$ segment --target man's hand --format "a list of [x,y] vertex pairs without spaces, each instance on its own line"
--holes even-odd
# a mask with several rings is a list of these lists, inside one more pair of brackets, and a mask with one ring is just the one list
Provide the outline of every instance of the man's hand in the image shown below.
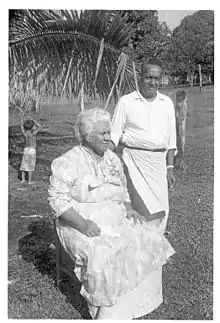
[[101,231],[101,230],[96,224],[96,223],[90,220],[85,220],[85,224],[83,229],[79,231],[81,231],[81,233],[82,233],[88,237],[95,237],[100,235]]
[[168,188],[171,190],[173,190],[176,182],[175,176],[173,170],[173,168],[168,168],[167,171],[167,176]]
[[124,202],[125,207],[126,205],[127,213],[127,218],[129,219],[133,218],[135,225],[138,221],[139,222],[142,224],[146,221],[145,220],[143,216],[142,216],[136,211],[132,209],[131,203],[127,202]]

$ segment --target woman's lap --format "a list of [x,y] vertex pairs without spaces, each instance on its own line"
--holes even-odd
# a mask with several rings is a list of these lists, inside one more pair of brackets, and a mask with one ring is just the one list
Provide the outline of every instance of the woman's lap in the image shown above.
[[[110,308],[117,308],[118,300],[129,294],[145,281],[145,277],[153,277],[158,268],[160,269],[165,262],[165,259],[161,259],[153,268],[153,259],[145,253],[150,247],[151,240],[154,242],[154,238],[150,236],[150,242],[146,241],[148,246],[144,245],[139,249],[141,241],[144,237],[142,232],[142,239],[137,239],[138,229],[133,229],[133,238],[129,239],[115,239],[119,242],[114,244],[114,239],[109,239],[109,242],[113,241],[112,245],[107,243],[101,239],[92,239],[81,235],[77,232],[65,228],[63,232],[63,240],[67,250],[74,258],[79,266],[77,266],[77,277],[82,281],[83,287],[82,289],[84,297],[91,303],[96,306],[104,306],[104,311],[110,311]],[[148,286],[144,290],[140,289],[135,293],[141,294],[144,292],[145,300],[148,289],[152,300],[156,288],[155,281],[153,288],[150,286],[152,278],[146,280]],[[159,255],[159,251],[153,247],[156,243],[153,243],[151,253],[155,256]],[[138,295],[134,294],[129,300],[136,299]],[[147,313],[144,307],[143,312]],[[112,307],[111,304],[117,304]],[[138,261],[139,257],[142,261]],[[146,269],[148,265],[150,269]],[[143,262],[143,257],[146,259]]]

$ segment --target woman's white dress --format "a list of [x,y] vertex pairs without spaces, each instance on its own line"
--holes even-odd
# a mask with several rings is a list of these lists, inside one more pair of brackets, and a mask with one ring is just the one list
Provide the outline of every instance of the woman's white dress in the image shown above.
[[62,243],[65,249],[75,261],[76,266],[75,271],[78,278],[82,283],[82,288],[81,292],[87,301],[92,317],[99,319],[132,319],[146,314],[158,307],[162,302],[162,267],[170,256],[174,254],[174,250],[166,239],[159,231],[156,226],[148,223],[142,224],[133,222],[133,220],[127,218],[127,211],[123,202],[130,202],[126,187],[126,182],[121,163],[118,157],[112,151],[107,151],[99,163],[90,151],[81,146],[77,146],[62,156],[56,159],[52,164],[52,175],[50,179],[49,200],[52,207],[58,217],[66,210],[72,207],[84,218],[95,222],[101,229],[100,236],[92,238],[86,236],[69,226],[58,225],[58,232]]

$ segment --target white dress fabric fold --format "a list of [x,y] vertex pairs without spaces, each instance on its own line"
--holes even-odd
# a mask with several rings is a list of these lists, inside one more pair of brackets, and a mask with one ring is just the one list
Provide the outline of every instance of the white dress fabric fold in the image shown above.
[[127,211],[123,202],[129,202],[129,197],[126,187],[126,181],[120,160],[113,152],[107,151],[99,162],[95,160],[91,152],[82,146],[77,146],[52,163],[52,175],[50,179],[51,184],[49,190],[50,197],[49,201],[58,218],[66,210],[72,207],[85,219],[94,221],[101,229],[100,236],[91,238],[70,227],[59,223],[57,229],[62,245],[75,262],[75,272],[82,285],[81,293],[87,300],[92,317],[99,319],[132,319],[146,314],[158,307],[162,301],[162,267],[170,256],[174,255],[174,250],[166,239],[157,228],[146,222],[143,226],[139,223],[134,224],[132,220],[127,218]]

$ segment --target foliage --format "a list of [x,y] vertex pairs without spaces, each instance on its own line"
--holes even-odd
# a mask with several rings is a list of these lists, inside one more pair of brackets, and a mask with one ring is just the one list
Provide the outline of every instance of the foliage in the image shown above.
[[195,74],[198,69],[198,64],[202,65],[202,72],[213,78],[214,72],[214,16],[213,11],[199,11],[190,16],[185,17],[179,26],[172,32],[164,22],[160,22],[157,10],[86,10],[82,11],[66,10],[9,10],[9,101],[12,107],[18,106],[23,107],[31,104],[29,98],[36,100],[39,107],[39,101],[45,98],[49,100],[63,96],[71,100],[83,93],[87,96],[94,97],[98,94],[99,98],[106,99],[111,94],[116,98],[135,89],[135,81],[132,60],[135,60],[138,73],[141,61],[151,56],[156,56],[161,59],[166,74],[171,76],[180,75],[185,78]]
[[171,45],[168,52],[168,56],[171,62],[174,73],[181,73],[185,72],[189,75],[195,73],[196,70],[198,70],[198,64],[202,64],[202,67],[206,67],[208,61],[210,65],[209,73],[213,73],[214,63],[214,51],[210,50],[209,42],[213,43],[214,37],[214,12],[209,10],[196,11],[192,16],[187,16],[182,20],[180,25],[173,30],[172,39]]
[[165,22],[159,22],[158,13],[156,10],[127,10],[119,11],[125,24],[132,24],[130,44],[133,48],[133,52],[129,46],[124,50],[132,54],[138,66],[141,61],[153,56],[159,57],[162,62],[166,74],[174,76],[176,75],[185,77],[189,77],[198,71],[198,64],[202,64],[202,72],[208,75],[214,73],[214,12],[209,10],[199,11],[190,16],[186,16],[178,27],[171,31]]
[[[84,91],[86,95],[93,96],[97,94],[102,98],[107,98],[113,83],[118,66],[118,61],[124,46],[129,42],[131,25],[123,25],[119,14],[104,10],[87,10],[79,12],[71,10],[16,10],[10,12],[9,19],[9,64],[10,86],[15,87],[24,93],[32,91],[39,96],[46,95],[52,97],[59,97],[63,95],[71,99],[78,96],[83,83],[84,85]],[[133,74],[131,60],[127,58],[122,88],[123,92],[129,91],[134,88]],[[103,46],[101,63],[97,64],[100,55],[100,46]],[[113,95],[118,95],[115,90]],[[99,70],[97,74],[97,66],[98,64]]]
[[[131,42],[133,49],[134,60],[138,63],[150,57],[155,56],[159,57],[165,63],[166,59],[166,55],[165,55],[167,47],[170,41],[171,31],[165,22],[159,22],[158,13],[156,10],[127,10],[123,11],[119,11],[125,24],[132,24],[131,33]],[[166,63],[165,66],[166,69]]]

